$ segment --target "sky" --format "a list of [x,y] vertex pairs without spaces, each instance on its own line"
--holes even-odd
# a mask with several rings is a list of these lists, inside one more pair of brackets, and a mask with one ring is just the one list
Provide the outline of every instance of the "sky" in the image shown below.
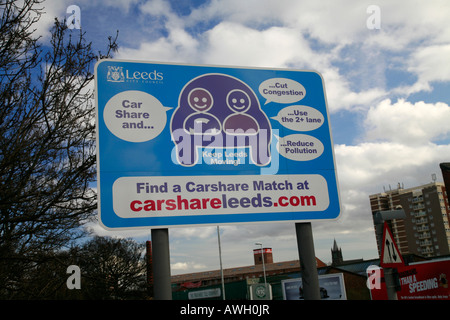
[[[335,239],[342,249],[344,259],[378,258],[368,195],[395,188],[400,183],[407,188],[431,182],[433,173],[442,181],[439,163],[450,161],[450,26],[450,3],[446,0],[413,1],[395,0],[272,1],[264,0],[194,0],[190,1],[136,0],[52,0],[44,2],[46,13],[39,22],[37,30],[44,42],[49,40],[49,30],[54,18],[65,19],[67,6],[76,5],[80,8],[82,30],[95,49],[104,49],[108,36],[114,36],[119,29],[119,49],[114,58],[132,60],[308,70],[314,70],[322,74],[324,80],[333,139],[342,210],[337,221],[318,221],[312,223],[316,256],[326,263],[331,262],[331,248]],[[253,265],[253,249],[257,248],[256,241],[273,249],[274,262],[298,259],[295,223],[284,223],[228,225],[220,227],[223,268]],[[218,239],[216,226],[191,228],[178,227],[169,229],[171,274],[178,274],[219,269]],[[93,223],[89,227],[98,235],[134,238],[138,241],[151,240],[150,230],[108,231]]]

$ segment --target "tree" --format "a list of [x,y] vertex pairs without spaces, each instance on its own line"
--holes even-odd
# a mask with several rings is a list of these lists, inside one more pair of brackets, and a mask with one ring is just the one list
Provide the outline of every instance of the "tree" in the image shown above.
[[81,247],[79,254],[79,264],[82,274],[82,278],[81,291],[84,298],[93,299],[123,299],[141,297],[146,293],[146,265],[144,259],[144,246],[130,239],[116,239],[108,237],[98,237],[98,235]]
[[109,58],[117,48],[116,38],[109,37],[105,54],[95,54],[90,43],[85,40],[85,34],[80,30],[70,30],[56,18],[51,33],[50,45],[43,47],[34,29],[43,12],[40,0],[0,1],[0,227],[0,296],[11,296],[29,281],[27,273],[48,257],[53,250],[58,250],[80,235],[81,225],[94,215],[96,207],[96,193],[92,185],[95,180],[95,115],[92,84],[94,63],[100,58]]

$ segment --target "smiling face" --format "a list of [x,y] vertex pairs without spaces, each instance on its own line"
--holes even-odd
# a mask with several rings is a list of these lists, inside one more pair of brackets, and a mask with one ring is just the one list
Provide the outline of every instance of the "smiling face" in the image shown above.
[[247,111],[250,107],[251,101],[250,103],[250,98],[247,93],[241,90],[237,89],[236,89],[229,92],[226,99],[228,107],[235,112],[243,112]]
[[204,112],[210,109],[213,105],[213,99],[211,94],[206,90],[202,88],[196,88],[192,90],[191,90],[188,97],[188,100],[190,107],[197,111],[202,112]]

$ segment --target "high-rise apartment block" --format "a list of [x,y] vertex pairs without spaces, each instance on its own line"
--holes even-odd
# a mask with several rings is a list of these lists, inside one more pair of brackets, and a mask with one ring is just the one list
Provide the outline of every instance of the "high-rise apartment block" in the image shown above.
[[[433,182],[428,184],[411,188],[405,189],[399,183],[397,189],[393,189],[369,196],[372,214],[381,211],[393,210],[401,206],[405,212],[406,216],[404,219],[395,219],[387,221],[400,251],[403,255],[410,254],[416,254],[425,257],[436,257],[450,254],[450,207],[444,183]],[[377,239],[377,243],[381,243],[380,239]],[[382,248],[378,248],[379,252]]]

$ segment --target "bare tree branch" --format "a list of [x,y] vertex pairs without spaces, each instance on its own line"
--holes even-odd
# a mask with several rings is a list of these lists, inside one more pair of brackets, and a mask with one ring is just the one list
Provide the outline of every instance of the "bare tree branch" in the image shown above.
[[106,54],[93,52],[92,45],[85,40],[85,34],[78,30],[69,30],[64,22],[55,19],[49,46],[41,46],[33,28],[43,13],[42,0],[0,1],[0,120],[0,297],[2,286],[9,287],[8,283],[14,283],[13,287],[18,285],[12,279],[20,276],[16,269],[16,275],[11,276],[12,269],[20,260],[29,265],[45,252],[61,248],[76,237],[83,222],[94,214],[96,207],[96,193],[92,186],[96,179],[95,132],[95,113],[93,99],[93,65],[99,58],[108,58],[117,48],[117,36],[108,38]]

